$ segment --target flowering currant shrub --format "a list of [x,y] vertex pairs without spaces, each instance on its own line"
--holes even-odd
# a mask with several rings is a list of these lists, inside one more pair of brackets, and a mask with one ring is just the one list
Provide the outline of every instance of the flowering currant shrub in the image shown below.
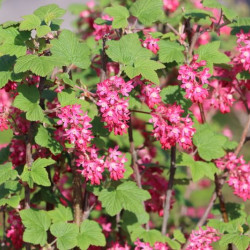
[[248,147],[250,124],[250,18],[242,18],[229,7],[216,0],[109,0],[69,5],[69,11],[77,16],[74,28],[75,32],[60,28],[65,10],[54,4],[41,7],[17,22],[10,21],[0,25],[0,197],[1,249],[111,249],[115,250],[220,249],[249,249],[250,219],[246,212],[250,207],[250,168]]

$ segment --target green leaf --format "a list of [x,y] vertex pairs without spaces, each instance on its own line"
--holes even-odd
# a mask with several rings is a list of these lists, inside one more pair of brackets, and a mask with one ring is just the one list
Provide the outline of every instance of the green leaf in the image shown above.
[[139,98],[131,94],[130,93],[129,100],[129,109],[140,109],[142,105],[142,104],[139,99]]
[[34,183],[32,178],[31,176],[31,172],[28,166],[26,164],[23,169],[23,171],[21,175],[21,179],[23,182],[27,182],[30,188],[33,188],[34,187]]
[[225,136],[214,133],[207,125],[202,125],[204,126],[200,126],[196,133],[194,134],[193,139],[194,145],[197,147],[199,155],[205,160],[208,161],[222,157],[225,155],[225,150],[224,152],[223,146],[227,140]]
[[42,246],[46,245],[47,239],[47,232],[45,232],[49,229],[51,222],[47,212],[43,211],[42,210],[38,211],[31,209],[20,210],[20,215],[23,223],[25,227],[23,238],[24,241],[27,242],[37,245],[38,244]]
[[127,19],[130,15],[129,12],[126,7],[118,5],[116,6],[105,8],[104,12],[108,14],[109,16],[113,17],[112,26],[115,29],[123,28],[127,27],[128,23]]
[[236,22],[232,23],[230,26],[232,29],[231,34],[234,35],[238,33],[242,30],[246,33],[248,33],[250,28],[250,18],[248,17],[240,17],[238,18],[237,18]]
[[0,199],[0,206],[8,205],[14,208],[17,208],[18,207],[21,200],[21,199],[19,195],[15,195],[13,196],[9,197],[11,198],[6,198]]
[[0,26],[0,39],[2,43],[0,47],[0,53],[5,55],[9,55],[19,57],[25,55],[27,50],[25,42],[29,39],[30,35],[30,32],[25,32],[27,31],[21,32],[13,27],[11,27],[6,29],[2,29]]
[[62,17],[66,12],[66,11],[58,6],[59,5],[54,4],[50,4],[50,5],[43,6],[34,11],[34,14],[40,18],[40,20],[45,21],[47,25],[48,24],[53,20]]
[[40,106],[39,103],[40,98],[38,89],[33,85],[31,86],[25,85],[21,85],[17,88],[19,93],[16,97],[13,104],[14,107],[18,108],[23,111],[27,112],[26,114],[26,118],[31,121],[42,121],[44,117],[43,111]]
[[183,63],[184,61],[184,46],[183,46],[176,42],[167,41],[165,40],[160,40],[158,43],[160,49],[159,50],[159,58],[162,63],[168,63],[172,62]]
[[8,180],[13,180],[17,177],[17,173],[18,174],[16,170],[12,169],[12,165],[11,163],[7,163],[3,165],[0,165],[0,184],[4,183]]
[[150,51],[142,47],[137,34],[131,34],[124,36],[118,41],[110,41],[107,43],[109,47],[106,52],[107,54],[113,61],[118,62],[124,65],[123,69],[131,79],[132,78],[137,75],[141,75],[145,78],[156,83],[159,83],[159,80],[155,70],[160,69],[165,67],[165,66],[157,62],[150,59],[152,54]]
[[49,26],[43,25],[41,26],[40,26],[36,28],[37,34],[37,35],[39,38],[44,36],[48,34],[50,31],[51,33],[51,28]]
[[65,222],[72,221],[73,219],[73,215],[72,210],[68,207],[62,206],[64,205],[59,204],[54,210],[48,212],[49,215],[53,223],[61,222]]
[[90,61],[90,51],[88,47],[85,43],[80,43],[78,39],[74,33],[68,30],[63,30],[60,34],[58,39],[55,39],[51,41],[52,46],[51,51],[54,57],[59,61],[61,61],[62,65],[67,66],[71,65],[71,64],[75,65],[80,68],[84,69],[88,68],[91,62]]
[[211,23],[211,17],[213,17],[213,14],[209,11],[204,10],[200,9],[192,9],[185,11],[184,14],[183,14],[186,19],[190,18],[194,19],[193,20],[196,24],[205,25],[210,25]]
[[181,243],[183,243],[183,245],[186,241],[186,239],[183,233],[178,229],[174,230],[174,238]]
[[219,240],[220,245],[225,246],[226,246],[230,243],[232,243],[236,246],[238,250],[246,250],[249,245],[250,241],[250,240],[249,236],[245,235],[233,234],[226,234],[222,236],[220,242]]
[[130,11],[132,14],[134,16],[138,18],[140,22],[146,26],[148,26],[152,25],[152,23],[157,21],[161,19],[163,16],[163,4],[162,0],[153,0],[155,1],[149,0],[137,0],[137,1],[133,3],[130,9]]
[[56,140],[52,138],[52,136],[51,132],[47,129],[45,128],[40,124],[38,128],[37,133],[35,137],[35,142],[39,145],[43,147],[48,148],[51,152],[52,154],[57,155],[61,153],[63,148],[62,147],[60,143]]
[[75,93],[72,89],[66,89],[64,90],[59,93],[58,94],[58,100],[62,107],[64,107],[68,105],[72,105],[76,104],[78,100],[77,99]]
[[146,61],[142,60],[140,61],[136,61],[133,66],[127,65],[124,70],[126,74],[127,74],[129,78],[133,78],[141,74],[142,76],[148,80],[155,83],[159,83],[159,79],[157,74],[155,71],[159,69],[165,68],[166,67],[162,64],[158,62],[152,60],[148,60]]
[[205,176],[206,176],[212,180],[214,180],[214,174],[219,172],[219,171],[215,165],[213,164],[215,163],[209,162],[209,163],[201,161],[195,161],[190,155],[183,153],[182,152],[180,159],[178,159],[178,161],[177,165],[182,166],[186,166],[190,167],[192,178],[194,182],[196,182],[203,178]]
[[62,250],[66,250],[74,248],[77,244],[77,238],[78,232],[79,230],[77,225],[63,222],[59,222],[52,225],[50,230],[52,234],[53,235],[57,238],[57,242],[56,242],[58,249]]
[[148,199],[150,199],[150,196],[148,192],[137,187],[136,183],[129,181],[119,185],[115,188],[103,189],[99,195],[99,199],[102,203],[102,205],[106,210],[109,215],[113,216],[120,212],[122,208],[123,209],[128,210],[135,213],[140,213],[144,211],[143,207],[142,202]]
[[216,42],[212,42],[205,45],[200,46],[197,52],[198,55],[199,53],[199,60],[205,60],[207,61],[207,65],[210,69],[211,74],[212,73],[214,64],[221,64],[230,62],[230,58],[223,53],[222,54],[219,50],[220,45],[220,41],[214,41]]
[[48,175],[48,173],[45,168],[46,167],[55,163],[55,161],[51,159],[42,158],[38,158],[32,165],[31,168],[30,173],[31,171],[31,176],[34,182],[35,183],[39,185],[46,186],[50,186],[51,184]]
[[15,63],[16,58],[13,56],[5,55],[0,57],[0,88],[4,87],[8,82],[8,81],[12,79],[12,74],[13,76],[12,69]]
[[78,246],[82,249],[89,249],[87,248],[91,245],[96,246],[103,246],[103,248],[106,244],[106,240],[102,232],[102,228],[100,226],[97,222],[88,220],[84,220],[80,227],[80,232],[77,238],[78,242]]
[[31,71],[35,74],[44,77],[50,74],[53,70],[55,66],[58,66],[63,64],[54,57],[44,56],[40,56],[28,54],[28,55],[23,56],[18,58],[15,65],[14,70],[15,73],[25,72],[27,71]]
[[235,141],[231,141],[227,138],[226,142],[224,143],[223,148],[226,150],[233,150],[237,147],[238,143]]
[[107,137],[110,133],[105,127],[104,129],[104,123],[102,122],[100,117],[99,116],[95,116],[93,120],[91,121],[92,127],[92,131],[94,135],[99,136]]
[[19,28],[20,31],[28,30],[29,31],[35,29],[40,26],[41,22],[41,21],[37,16],[32,14],[33,15],[29,15],[23,16],[23,19],[25,20],[21,21]]
[[166,87],[161,90],[160,95],[161,97],[163,102],[167,104],[171,103],[172,104],[176,103],[180,105],[181,105],[182,109],[184,109],[186,115],[187,112],[188,114],[188,109],[191,107],[192,103],[189,99],[185,98],[185,95],[186,93],[180,86],[176,85],[171,85]]
[[230,9],[228,8],[224,5],[220,3],[216,0],[203,0],[202,4],[203,4],[204,7],[212,8],[216,8],[221,9],[223,10],[223,14],[227,19],[231,21],[237,17],[237,13],[231,8]]
[[0,148],[0,164],[2,164],[6,162],[7,160],[8,162],[8,158],[10,154],[9,147],[9,146],[5,147],[4,146],[1,150]]
[[181,249],[181,247],[180,243],[176,242],[178,241],[173,240],[168,237],[164,237],[167,239],[165,240],[167,244],[172,248],[170,249],[175,249],[173,250],[177,249],[177,250]]
[[133,170],[130,165],[131,165],[131,155],[130,153],[126,153],[125,156],[128,161],[124,164],[125,166],[125,168],[124,179],[128,179],[133,173]]

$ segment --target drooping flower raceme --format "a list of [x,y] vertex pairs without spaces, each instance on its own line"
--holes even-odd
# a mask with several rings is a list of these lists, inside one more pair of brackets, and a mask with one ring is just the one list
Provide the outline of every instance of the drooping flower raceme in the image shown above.
[[198,55],[195,55],[192,61],[189,65],[187,64],[180,66],[178,79],[182,82],[181,88],[185,89],[186,93],[185,97],[191,100],[192,102],[197,103],[201,103],[208,97],[208,93],[207,89],[202,85],[207,84],[209,84],[208,79],[211,75],[209,74],[209,70],[208,68],[200,69],[206,65],[206,61],[203,60],[197,63]]
[[152,114],[152,119],[150,119],[150,122],[153,123],[154,128],[152,132],[155,138],[161,142],[162,148],[166,149],[170,149],[171,147],[176,145],[178,142],[182,148],[187,149],[192,145],[192,137],[196,130],[192,127],[193,123],[190,117],[181,117],[181,114],[184,112],[179,105],[173,104],[175,105],[159,105],[156,109],[152,111],[151,116]]
[[110,178],[116,180],[123,178],[123,174],[125,171],[124,164],[127,160],[125,156],[117,157],[122,155],[117,146],[115,149],[109,149],[109,153],[106,160],[104,160],[104,156],[100,157],[98,155],[98,148],[95,147],[95,145],[91,145],[91,140],[94,138],[90,129],[93,126],[90,124],[91,118],[87,114],[82,111],[80,105],[70,105],[62,108],[58,114],[58,117],[61,119],[56,123],[63,126],[64,131],[61,131],[63,137],[73,145],[75,149],[75,153],[77,157],[76,162],[77,167],[83,167],[79,171],[83,176],[93,184],[99,185],[101,180],[103,179],[103,173],[106,167],[110,173]]
[[250,72],[250,32],[248,33],[244,33],[242,30],[240,33],[236,35],[237,37],[237,47],[236,49],[238,50],[239,54],[237,57],[238,61],[239,64],[240,62],[243,66],[243,67],[245,70]]
[[219,234],[218,234],[217,230],[211,227],[208,227],[204,230],[200,228],[199,230],[193,230],[190,236],[190,243],[186,249],[189,250],[195,250],[199,249],[206,250],[214,249],[213,248],[211,245],[211,243],[218,241],[220,238]]
[[225,170],[225,169],[229,171],[229,180],[227,181],[228,185],[232,187],[234,191],[234,194],[238,196],[244,200],[245,201],[249,199],[250,199],[250,164],[245,162],[245,161],[242,156],[238,157],[233,153],[229,152],[227,155],[222,158],[215,161],[217,167],[223,170]]
[[155,86],[152,83],[146,84],[142,82],[141,82],[141,91],[139,97],[139,99],[143,102],[148,105],[149,108],[154,108],[154,106],[159,104],[161,103],[160,88],[161,87]]
[[106,123],[106,127],[111,131],[113,130],[116,136],[117,134],[121,135],[127,132],[128,124],[130,113],[128,109],[129,104],[128,103],[128,99],[120,96],[128,96],[130,91],[134,88],[131,81],[126,83],[121,77],[113,76],[108,79],[97,85],[97,95],[99,99],[97,105],[100,107],[100,111],[102,115],[102,121]]
[[127,159],[125,158],[125,154],[122,154],[119,150],[118,152],[118,147],[117,145],[114,149],[110,148],[108,151],[108,153],[109,153],[107,158],[105,161],[105,167],[109,170],[111,179],[116,180],[123,178],[125,170],[124,165],[125,162],[127,162]]

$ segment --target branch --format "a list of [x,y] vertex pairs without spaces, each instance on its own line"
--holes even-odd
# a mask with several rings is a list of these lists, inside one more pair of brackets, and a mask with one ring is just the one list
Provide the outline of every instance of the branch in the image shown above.
[[101,59],[101,67],[102,65],[101,69],[100,80],[102,83],[105,79],[106,80],[107,77],[106,72],[107,63],[108,59],[106,53],[106,42],[107,38],[105,37],[104,36],[102,40],[103,42],[102,46]]
[[[132,160],[131,164],[135,174],[135,177],[137,185],[140,189],[142,189],[141,178],[141,177],[137,162],[137,154],[134,143],[133,134],[133,130],[132,125],[131,114],[130,116],[128,132],[130,145],[130,151],[132,159]],[[146,229],[149,230],[149,225],[147,222],[146,227]],[[143,202],[144,210],[145,208],[145,203]]]
[[168,219],[169,219],[170,211],[171,199],[173,190],[174,178],[176,170],[176,146],[173,146],[171,149],[171,158],[170,171],[170,175],[167,189],[166,194],[166,198],[164,208],[163,222],[161,231],[162,235],[166,235]]
[[236,147],[235,154],[238,155],[242,148],[244,144],[248,139],[247,139],[248,137],[247,136],[250,126],[250,114],[248,114],[248,119],[244,129],[242,133],[240,141],[237,148]]

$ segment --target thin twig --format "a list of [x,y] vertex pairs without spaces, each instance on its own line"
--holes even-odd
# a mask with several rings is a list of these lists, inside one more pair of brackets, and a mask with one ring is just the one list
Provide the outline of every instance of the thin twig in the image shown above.
[[250,114],[248,114],[248,120],[244,129],[242,133],[240,141],[235,151],[235,154],[238,155],[242,148],[246,140],[250,126]]
[[[130,151],[132,159],[132,160],[131,164],[135,174],[135,177],[137,185],[140,189],[142,189],[141,178],[141,177],[137,162],[137,153],[135,147],[133,136],[133,130],[131,116],[130,114],[129,126],[128,131],[130,146]],[[149,225],[147,221],[146,228],[148,231],[149,229]],[[145,204],[143,201],[143,205],[145,209]]]
[[173,191],[174,178],[176,170],[176,146],[173,146],[171,149],[171,156],[170,173],[169,180],[167,189],[166,194],[166,198],[164,208],[164,213],[163,218],[162,229],[161,231],[162,235],[166,235],[167,229],[167,225],[170,213],[171,200]]

